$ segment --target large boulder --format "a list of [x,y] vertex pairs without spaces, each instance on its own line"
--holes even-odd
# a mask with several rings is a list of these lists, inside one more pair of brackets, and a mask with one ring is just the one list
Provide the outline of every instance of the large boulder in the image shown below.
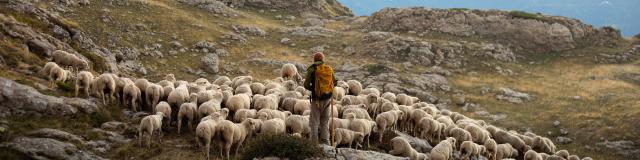
[[17,137],[11,141],[0,144],[0,149],[17,152],[31,159],[43,160],[54,159],[63,159],[86,160],[101,160],[105,158],[98,156],[91,152],[81,150],[73,144],[59,141],[54,139],[48,138],[39,138]]
[[214,54],[210,53],[208,54],[202,58],[201,63],[201,68],[206,72],[210,73],[215,74],[219,72],[219,59],[217,54]]
[[94,99],[89,100],[77,98],[68,98],[64,97],[60,98],[41,94],[34,88],[17,83],[11,80],[0,77],[0,118],[17,115],[32,113],[40,114],[44,115],[61,116],[71,115],[79,112],[84,113],[95,113],[98,109],[98,105]]
[[609,27],[597,29],[590,25],[583,23],[576,19],[554,16],[547,16],[514,11],[480,10],[467,11],[443,9],[431,9],[420,7],[414,7],[412,8],[386,8],[374,13],[367,21],[368,27],[374,30],[387,31],[432,31],[460,36],[478,36],[495,39],[500,43],[514,46],[517,49],[530,52],[539,52],[560,51],[574,48],[582,42],[605,41],[609,39],[617,39],[621,38],[620,31]]
[[220,0],[234,7],[251,7],[256,8],[277,9],[286,10],[290,12],[307,13],[315,13],[326,16],[330,17],[345,16],[353,16],[353,13],[346,7],[342,5],[339,1],[335,0],[298,0],[294,1],[286,0]]

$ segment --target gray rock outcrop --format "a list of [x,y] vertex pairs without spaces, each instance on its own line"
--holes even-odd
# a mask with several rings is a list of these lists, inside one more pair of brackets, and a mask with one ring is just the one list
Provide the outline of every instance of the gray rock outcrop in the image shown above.
[[81,150],[73,144],[59,141],[54,139],[48,138],[39,138],[17,137],[11,141],[0,144],[0,148],[21,153],[31,159],[43,160],[54,159],[62,159],[85,160],[101,160],[105,158],[103,158],[94,154],[90,152]]
[[99,109],[95,99],[89,100],[79,98],[55,97],[41,94],[34,88],[17,83],[11,80],[0,77],[0,118],[16,115],[28,114],[33,113],[44,115],[60,116],[71,115],[79,112],[93,114]]

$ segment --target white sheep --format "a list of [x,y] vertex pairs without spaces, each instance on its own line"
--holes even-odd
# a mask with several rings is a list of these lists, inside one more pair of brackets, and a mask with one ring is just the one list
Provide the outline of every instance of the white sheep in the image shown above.
[[498,144],[497,146],[496,153],[496,157],[494,158],[499,159],[510,158],[517,157],[518,155],[518,151],[509,144],[507,143],[505,144]]
[[309,116],[294,115],[288,116],[285,121],[285,123],[287,130],[288,133],[293,134],[297,133],[303,135],[307,135],[310,133],[309,120]]
[[568,151],[566,150],[561,150],[557,151],[554,155],[561,157],[565,159],[569,159],[568,158],[570,155]]
[[[184,83],[186,82],[177,81],[176,83],[181,83],[172,91],[171,92],[167,98],[167,101],[170,106],[175,109],[178,109],[182,104],[188,102],[190,97],[188,86],[189,85]],[[177,117],[177,113],[171,116],[173,117]]]
[[[413,133],[413,135],[417,135],[418,128],[423,127],[419,125],[418,125],[422,119],[426,117],[432,119],[434,118],[426,112],[426,111],[418,109],[413,109],[409,111],[408,117],[409,123],[406,124],[409,129],[411,129],[411,133]],[[412,126],[414,127],[411,127]]]
[[116,98],[114,97],[116,85],[114,80],[110,74],[106,73],[105,73],[96,78],[92,84],[93,84],[93,88],[95,93],[97,93],[99,98],[102,98],[103,102],[103,104],[107,104],[107,100],[105,99],[109,99],[109,102],[111,102]]
[[471,134],[467,131],[461,128],[455,127],[454,128],[450,130],[448,136],[456,138],[456,141],[457,139],[459,143],[461,143],[465,141],[471,141],[472,139]]
[[198,92],[197,95],[198,97],[197,102],[198,100],[197,104],[200,105],[203,103],[208,101],[214,98],[214,94],[218,93],[218,92],[211,90],[205,90],[207,91]]
[[235,113],[237,110],[242,109],[249,109],[250,107],[251,98],[250,97],[248,94],[239,94],[229,97],[225,104],[225,106],[231,111],[229,112]]
[[347,82],[349,90],[349,95],[355,95],[355,96],[359,95],[363,88],[361,83],[358,81],[354,80],[351,80],[347,81]]
[[468,131],[471,135],[472,140],[477,143],[480,144],[484,144],[484,142],[490,138],[489,132],[482,128],[476,125],[469,125],[463,128]]
[[153,132],[158,132],[160,137],[162,136],[161,128],[162,124],[163,117],[164,113],[158,112],[154,115],[150,115],[143,118],[140,123],[138,130],[138,137],[140,140],[140,145],[142,145],[142,138],[145,132],[146,133],[148,134],[147,141],[147,148],[150,149],[150,145],[151,139]]
[[388,100],[392,102],[396,102],[396,95],[394,93],[388,92],[386,92],[384,93],[380,96],[384,99]]
[[238,123],[244,121],[245,119],[252,118],[257,118],[257,110],[253,109],[240,109],[235,112],[233,119],[234,122]]
[[340,87],[336,87],[338,86],[334,87],[332,98],[338,101],[341,101],[342,99],[346,94],[346,90],[344,88]]
[[439,122],[429,117],[423,117],[418,123],[419,130],[418,128],[417,130],[421,131],[420,136],[422,138],[426,139],[430,142],[433,143],[437,137],[440,137],[440,131],[439,127],[440,127]]
[[533,138],[533,144],[530,146],[534,149],[541,152],[549,154],[554,154],[556,151],[556,147],[554,143],[548,138],[539,136],[537,136]]
[[487,158],[491,160],[495,160],[497,152],[497,145],[496,141],[492,139],[489,139],[485,141],[483,145],[484,145],[487,150],[487,151],[489,154],[489,156]]
[[412,148],[408,141],[404,138],[400,137],[393,137],[395,138],[391,139],[392,150],[389,151],[389,154],[393,155],[398,156],[408,157],[411,160],[426,160],[426,155],[422,153],[417,152],[414,148]]
[[360,95],[367,95],[372,94],[376,96],[376,97],[380,97],[381,95],[380,91],[376,88],[365,88],[367,89],[363,89],[360,93]]
[[400,119],[404,116],[404,112],[397,110],[391,110],[393,111],[389,111],[381,113],[377,116],[375,121],[377,125],[378,129],[377,132],[379,136],[379,142],[382,142],[383,136],[385,132],[385,130],[394,128],[396,125],[399,119]]
[[[143,105],[146,105],[147,102],[146,101],[146,89],[147,87],[150,83],[147,79],[141,78],[134,80],[134,83],[141,91],[142,98],[143,97],[145,97],[145,98],[143,98],[143,102],[144,100],[145,102]],[[152,109],[155,107],[151,107]]]
[[257,112],[257,115],[258,119],[265,120],[273,119],[275,118],[283,120],[286,120],[287,117],[291,115],[291,112],[286,111],[282,111],[271,109],[262,109]]
[[289,80],[283,82],[283,86],[285,91],[295,91],[295,90],[297,87],[297,83],[293,81]]
[[144,90],[146,91],[145,97],[146,103],[147,101],[147,106],[152,107],[150,108],[155,109],[164,94],[164,89],[159,85],[152,83],[150,83],[146,86],[148,87]]
[[523,153],[526,152],[528,147],[523,140],[509,132],[501,130],[497,130],[493,136],[494,140],[499,144],[506,143],[510,144],[510,145],[518,150],[518,151]]
[[486,156],[488,152],[487,151],[485,147],[485,146],[475,144],[474,142],[470,141],[465,141],[461,143],[460,148],[461,155],[462,159],[465,159],[470,160],[472,155],[473,157],[474,155],[475,159],[478,159],[480,155],[482,155]]
[[180,134],[181,133],[182,119],[186,117],[188,120],[188,127],[190,131],[193,131],[193,121],[196,117],[197,112],[198,108],[197,103],[198,96],[194,93],[193,92],[190,96],[190,102],[188,103],[184,103],[180,106],[177,117],[178,129],[178,134]]
[[130,106],[131,106],[133,111],[136,112],[137,112],[140,107],[142,100],[140,89],[135,86],[135,84],[131,83],[129,84],[127,84],[123,89],[123,99],[125,103],[124,102],[125,106],[128,102]]
[[65,82],[69,79],[71,79],[71,72],[60,67],[53,66],[49,71],[48,78],[50,87],[54,87],[56,82]]
[[266,90],[265,89],[265,85],[264,85],[261,83],[255,82],[250,84],[250,88],[253,94],[263,94],[263,96]]
[[349,128],[350,130],[362,133],[365,135],[365,139],[367,142],[367,147],[369,147],[369,141],[372,130],[376,127],[376,123],[374,121],[363,119],[359,119],[355,118],[357,119],[352,119],[349,123]]
[[531,150],[527,151],[524,155],[524,160],[546,160],[542,158],[542,156],[535,151],[534,150]]
[[253,134],[256,129],[258,122],[254,119],[248,119],[238,124],[234,124],[233,122],[226,120],[222,120],[217,123],[215,128],[216,130],[215,138],[221,141],[217,142],[221,150],[220,154],[224,154],[226,155],[221,157],[227,157],[228,160],[230,156],[231,145],[236,144],[235,155],[237,155],[238,151],[243,145],[247,137],[249,137]]
[[295,65],[289,63],[282,65],[281,73],[281,77],[285,80],[292,80],[296,82],[297,83],[301,83],[302,77],[299,73]]
[[295,105],[297,103],[298,99],[296,98],[284,98],[282,101],[281,106],[280,104],[281,108],[281,109],[292,112],[292,113],[296,111],[294,111]]
[[59,50],[57,50],[52,53],[52,58],[54,62],[62,66],[74,68],[76,70],[84,70],[89,68],[88,62],[79,58],[79,57],[74,54],[69,53],[65,51]]
[[[167,120],[167,122],[171,122],[172,109],[171,109],[170,105],[166,102],[162,101],[163,102],[159,102],[156,106],[154,110],[156,112],[160,112],[164,113],[164,115]],[[168,127],[169,124],[170,123],[166,123]]]
[[346,129],[341,128],[337,128],[336,130],[335,128],[334,141],[335,139],[333,146],[336,147],[337,145],[346,144],[349,146],[347,147],[352,147],[354,142],[355,144],[355,149],[358,149],[358,147],[361,147],[361,143],[364,142],[364,134],[360,132],[356,132]]
[[216,85],[221,86],[227,82],[230,82],[231,81],[229,77],[225,76],[221,76],[219,77],[213,82],[212,83]]
[[405,105],[409,106],[413,105],[414,100],[411,96],[404,94],[398,94],[396,97],[396,102],[400,105]]
[[94,75],[90,72],[86,71],[82,71],[80,72],[79,72],[75,80],[75,96],[78,97],[80,88],[83,88],[84,92],[86,96],[90,96],[90,90],[89,92],[92,83],[94,79]]
[[197,115],[196,113],[197,118],[201,118],[211,114],[218,111],[222,109],[220,101],[212,99],[213,100],[210,100],[201,104],[197,109]]
[[196,141],[196,142],[200,147],[204,146],[201,144],[204,143],[205,148],[204,150],[206,159],[209,159],[209,154],[210,146],[212,139],[215,135],[215,129],[216,123],[215,118],[211,120],[201,121],[196,127],[195,137]]
[[[311,95],[311,91],[310,91],[306,89],[302,86],[297,86],[295,90],[295,91],[299,93],[303,96],[309,96]],[[335,91],[334,89],[334,93],[335,95]]]
[[242,85],[241,85],[235,88],[234,93],[235,94],[244,94],[253,95],[252,91],[249,84],[244,84]]
[[364,105],[355,105],[358,107],[354,107],[348,106],[343,112],[342,110],[343,118],[347,118],[343,115],[350,113],[351,113],[355,114],[356,118],[363,119],[372,120],[372,119],[369,115],[367,110],[366,110]]
[[303,112],[311,109],[311,105],[309,100],[299,100],[295,103],[294,108],[294,114],[302,115]]
[[59,65],[54,62],[47,62],[38,73],[39,76],[44,78],[48,78],[50,72],[52,68],[57,67],[59,67]]
[[254,97],[254,109],[258,110],[267,109],[278,109],[278,99],[280,99],[276,96],[278,95],[272,94],[265,96],[260,96]]
[[452,137],[450,137],[443,141],[442,141],[435,146],[433,148],[430,152],[430,155],[429,160],[448,160],[453,158],[453,152],[456,147],[456,139]]
[[350,118],[345,119],[337,118],[332,118],[328,120],[330,121],[329,124],[332,125],[334,124],[331,124],[335,122],[335,128],[343,128],[348,129],[350,125],[351,120],[355,119],[355,115],[346,116]]
[[262,133],[268,134],[272,134],[277,135],[286,133],[286,125],[284,120],[277,118],[272,118],[274,119],[264,120],[262,123],[260,131]]
[[230,81],[232,81],[231,85],[232,83],[231,87],[236,88],[239,86],[243,85],[247,84],[245,85],[250,85],[252,82],[253,78],[250,76],[237,76],[239,77],[235,77]]

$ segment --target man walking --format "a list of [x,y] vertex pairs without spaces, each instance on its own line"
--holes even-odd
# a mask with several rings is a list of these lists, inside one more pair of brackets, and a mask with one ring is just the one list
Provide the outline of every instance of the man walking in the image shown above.
[[311,97],[311,103],[310,120],[309,124],[311,129],[309,138],[310,137],[312,141],[318,141],[318,134],[320,137],[320,143],[327,143],[329,138],[329,128],[328,124],[330,116],[330,104],[334,86],[336,86],[337,81],[334,76],[332,68],[323,61],[324,57],[323,53],[318,52],[313,55],[314,63],[308,67],[305,81],[304,82],[304,87],[312,92]]

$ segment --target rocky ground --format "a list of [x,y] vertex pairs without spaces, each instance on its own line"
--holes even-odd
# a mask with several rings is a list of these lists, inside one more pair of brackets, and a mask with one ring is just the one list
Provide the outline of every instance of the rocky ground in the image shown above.
[[[546,135],[571,152],[600,159],[623,159],[640,156],[638,116],[640,63],[637,59],[640,49],[637,38],[624,38],[613,27],[597,28],[570,18],[502,11],[427,9],[423,8],[383,9],[368,17],[353,17],[349,10],[333,0],[289,2],[281,1],[220,1],[162,0],[157,1],[117,0],[96,1],[86,0],[51,1],[50,0],[0,1],[0,55],[1,77],[0,118],[1,146],[17,152],[11,154],[39,159],[104,158],[122,159],[124,151],[134,139],[129,122],[144,116],[124,111],[106,109],[92,99],[70,98],[71,94],[63,89],[53,90],[41,84],[47,84],[35,74],[55,50],[66,50],[90,61],[92,70],[98,73],[109,72],[157,81],[167,73],[172,73],[181,79],[192,80],[200,76],[212,80],[219,76],[250,75],[260,80],[276,77],[282,64],[293,63],[303,74],[313,52],[323,51],[341,80],[358,79],[366,86],[390,92],[405,93],[435,104],[442,109],[448,109],[510,129]],[[172,136],[176,150],[164,150],[162,156],[137,150],[133,156],[143,158],[159,158],[193,147],[184,145],[185,138]],[[386,155],[344,149],[343,156],[380,158]],[[45,121],[57,116],[72,117],[82,120],[71,122]],[[30,123],[19,122],[32,117],[43,120]],[[185,157],[194,157],[197,153],[190,152]]]

